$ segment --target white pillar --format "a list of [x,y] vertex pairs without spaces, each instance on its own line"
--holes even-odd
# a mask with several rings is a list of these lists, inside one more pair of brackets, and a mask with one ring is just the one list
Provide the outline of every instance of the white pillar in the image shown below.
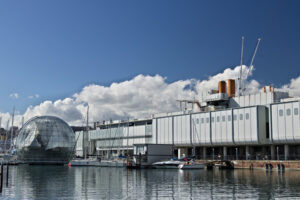
[[196,156],[196,148],[197,147],[193,146],[192,151],[192,156]]
[[250,147],[248,146],[246,146],[246,160],[249,160],[250,156]]
[[188,154],[187,155],[188,151],[188,148],[178,148],[178,158],[186,157]]
[[227,147],[225,145],[223,148],[223,159],[226,160],[227,160]]
[[203,147],[203,159],[206,159],[207,155],[207,147]]
[[275,146],[273,145],[270,146],[271,152],[271,160],[275,160]]
[[289,158],[289,147],[286,143],[286,145],[284,145],[284,150],[285,160],[288,160]]

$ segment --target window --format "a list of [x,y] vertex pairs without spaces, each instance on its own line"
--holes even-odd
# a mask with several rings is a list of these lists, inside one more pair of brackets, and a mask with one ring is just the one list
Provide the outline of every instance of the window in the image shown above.
[[199,124],[199,119],[198,120],[197,118],[196,123]]
[[249,118],[249,113],[246,113],[245,117],[247,121]]
[[209,123],[209,118],[206,118],[206,123]]
[[204,118],[201,118],[201,123],[204,123]]
[[218,115],[217,117],[217,122],[221,121],[220,120],[220,117]]
[[237,115],[235,113],[234,117],[234,121],[238,120],[237,119]]
[[298,112],[298,108],[294,108],[294,115],[298,115],[299,111]]
[[243,114],[240,114],[240,120],[243,120]]
[[228,115],[228,121],[231,121],[231,115]]
[[214,117],[212,117],[211,120],[211,122],[214,122]]
[[281,108],[279,111],[279,116],[283,116],[283,110]]
[[225,122],[225,116],[222,116],[222,121]]
[[291,114],[291,109],[288,108],[286,111],[287,116],[290,116]]

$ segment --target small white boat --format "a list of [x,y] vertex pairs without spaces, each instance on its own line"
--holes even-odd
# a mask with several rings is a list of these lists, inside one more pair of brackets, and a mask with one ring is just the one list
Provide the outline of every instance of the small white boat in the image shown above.
[[125,167],[126,165],[126,163],[121,161],[112,160],[108,160],[90,159],[79,159],[77,160],[71,160],[68,165],[71,166],[90,166],[107,167]]
[[101,162],[102,161],[100,161],[97,159],[79,159],[77,160],[72,160],[69,162],[69,166],[99,166]]
[[151,165],[155,168],[164,169],[177,169],[179,165],[183,163],[182,161],[174,160],[167,160],[169,161],[156,162]]
[[205,164],[192,162],[193,163],[184,163],[179,165],[178,168],[183,170],[186,169],[203,169],[205,168]]

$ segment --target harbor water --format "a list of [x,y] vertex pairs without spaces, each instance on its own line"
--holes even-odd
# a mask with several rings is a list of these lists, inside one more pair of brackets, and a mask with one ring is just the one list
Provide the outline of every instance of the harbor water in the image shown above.
[[10,166],[9,171],[9,178],[8,187],[4,176],[4,185],[2,194],[0,194],[1,199],[109,199],[214,199],[296,199],[300,196],[299,192],[300,184],[300,171],[287,171],[283,173],[278,173],[277,171],[269,172],[262,170],[247,170],[243,169],[229,170],[188,170],[184,171],[175,169],[156,169],[128,170],[124,168],[84,167],[52,166],[36,166],[20,165],[18,166]]

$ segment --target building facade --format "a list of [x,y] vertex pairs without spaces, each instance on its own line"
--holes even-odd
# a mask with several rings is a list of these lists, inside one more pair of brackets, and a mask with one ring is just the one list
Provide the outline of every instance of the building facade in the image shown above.
[[[97,129],[88,132],[89,140],[90,153],[104,156],[115,155],[131,155],[134,144],[172,144],[174,148],[174,156],[194,156],[199,159],[215,159],[219,158],[230,159],[278,159],[282,160],[293,159],[300,159],[300,118],[299,113],[300,101],[292,98],[287,98],[289,94],[282,92],[277,92],[270,87],[267,92],[265,88],[261,93],[245,95],[236,97],[230,97],[225,92],[221,95],[215,94],[208,97],[201,102],[196,104],[200,105],[197,110],[184,110],[179,112],[154,114],[151,118],[147,119],[123,121],[109,121],[97,125]],[[79,153],[81,143],[77,143],[77,149]],[[77,135],[84,134],[83,132],[76,132]]]

